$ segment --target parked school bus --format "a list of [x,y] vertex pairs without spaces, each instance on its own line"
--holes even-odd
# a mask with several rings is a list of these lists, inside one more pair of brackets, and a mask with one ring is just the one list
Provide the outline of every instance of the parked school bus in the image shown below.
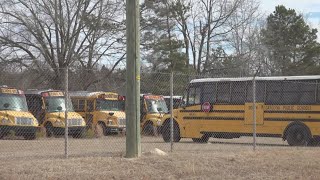
[[[174,141],[178,142],[182,138],[191,138],[196,142],[207,142],[210,137],[219,138],[238,138],[242,136],[252,136],[254,119],[253,116],[253,83],[252,78],[206,78],[192,80],[188,86],[184,97],[186,104],[181,108],[174,110]],[[282,137],[289,145],[296,146],[306,145],[311,142],[319,140],[320,132],[320,76],[283,76],[279,77],[256,77],[255,85],[256,99],[255,97],[256,130],[257,136],[272,137]],[[163,138],[166,142],[170,141],[170,120],[168,117],[163,124]]]
[[[173,109],[175,109],[179,107],[182,102],[183,98],[182,100],[182,96],[173,96],[172,98],[173,100]],[[163,96],[165,101],[168,108],[170,108],[170,99],[171,97],[169,96]]]
[[[27,90],[25,94],[26,94],[27,101],[29,109],[34,116],[39,120],[40,125],[46,129],[46,133],[47,137],[62,135],[65,133],[65,114],[66,106],[64,92],[57,90]],[[84,136],[86,124],[83,118],[78,113],[74,112],[71,101],[69,98],[68,107],[67,119],[68,127],[68,134],[73,136],[75,138],[80,138]]]
[[0,87],[0,138],[2,138],[8,134],[11,131],[15,132],[15,135],[22,136],[26,139],[36,139],[36,132],[38,128],[38,122],[36,118],[28,111],[28,107],[27,105],[25,96],[23,91],[18,89],[4,86]]
[[140,106],[141,116],[141,125],[142,133],[146,135],[158,135],[159,132],[161,132],[162,120],[164,116],[168,113],[168,109],[165,101],[163,96],[159,95],[147,94],[144,94],[140,95],[140,102],[141,108]]
[[98,92],[78,91],[70,92],[70,96],[75,110],[84,117],[86,121],[89,128],[93,128],[97,126],[97,125],[101,127],[105,136],[112,133],[120,133],[125,131],[126,126],[125,105],[125,101],[124,97],[116,93],[110,92]]

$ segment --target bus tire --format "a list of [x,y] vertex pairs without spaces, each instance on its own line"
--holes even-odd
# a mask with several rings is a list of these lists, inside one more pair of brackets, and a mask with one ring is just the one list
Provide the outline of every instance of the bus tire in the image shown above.
[[203,134],[201,138],[192,138],[193,142],[200,143],[208,143],[208,141],[210,137],[209,135],[205,134]]
[[310,140],[311,140],[311,134],[308,128],[304,126],[299,124],[295,124],[291,126],[290,126],[287,131],[286,139],[289,145],[292,146],[304,146],[308,145]]
[[47,122],[45,126],[46,132],[46,136],[49,137],[53,137],[55,135],[52,124],[49,122],[48,123]]
[[150,122],[148,122],[143,126],[142,133],[143,135],[152,136],[158,136],[158,134],[157,127],[154,126],[152,122],[148,121]]
[[[170,142],[171,138],[170,134],[171,132],[170,124],[170,120],[167,120],[163,123],[162,128],[162,133],[161,131],[163,139],[166,142]],[[181,139],[180,133],[180,129],[178,124],[175,120],[173,124],[174,131],[173,134],[173,142],[179,142]]]
[[102,134],[105,136],[109,135],[108,134],[108,131],[106,126],[103,122],[99,122],[97,126],[100,126],[98,127],[102,130]]

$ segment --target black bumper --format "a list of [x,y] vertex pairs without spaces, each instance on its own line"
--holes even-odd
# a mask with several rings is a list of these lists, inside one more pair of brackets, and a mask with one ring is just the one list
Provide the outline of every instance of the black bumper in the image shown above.
[[7,134],[11,131],[15,132],[15,135],[20,136],[35,134],[37,130],[39,130],[40,127],[30,126],[0,126],[0,132],[2,135],[6,135]]
[[[79,126],[75,127],[68,127],[68,134],[71,135],[75,135],[80,133],[84,131],[85,131],[86,127],[84,126]],[[54,134],[59,135],[64,135],[65,133],[65,128],[59,127],[53,127]]]

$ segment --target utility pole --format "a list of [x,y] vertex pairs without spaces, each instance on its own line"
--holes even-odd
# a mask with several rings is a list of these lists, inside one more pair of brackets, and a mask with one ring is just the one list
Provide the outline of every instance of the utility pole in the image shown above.
[[126,74],[126,157],[129,158],[139,157],[141,155],[140,130],[140,35],[139,22],[140,24],[139,0],[126,0],[126,31],[127,43]]

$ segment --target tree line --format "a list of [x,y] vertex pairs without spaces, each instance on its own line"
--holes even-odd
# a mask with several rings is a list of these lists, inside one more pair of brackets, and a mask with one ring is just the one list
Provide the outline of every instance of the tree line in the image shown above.
[[[187,74],[197,74],[205,76],[222,76],[226,77],[251,76],[255,74],[263,76],[320,74],[320,46],[317,40],[317,30],[310,27],[303,15],[282,5],[276,6],[274,12],[268,15],[264,15],[259,7],[259,1],[255,0],[144,0],[140,7],[141,51],[142,72],[177,72]],[[73,89],[86,90],[97,88],[108,88],[112,76],[115,84],[126,82],[122,75],[125,73],[126,47],[125,0],[41,0],[37,1],[27,0],[1,0],[0,5],[0,62],[2,83],[10,83],[13,78],[18,81],[17,85],[21,85],[21,77],[25,86],[46,86],[60,89],[64,87],[65,71],[68,66]],[[150,74],[148,81],[153,82]]]

